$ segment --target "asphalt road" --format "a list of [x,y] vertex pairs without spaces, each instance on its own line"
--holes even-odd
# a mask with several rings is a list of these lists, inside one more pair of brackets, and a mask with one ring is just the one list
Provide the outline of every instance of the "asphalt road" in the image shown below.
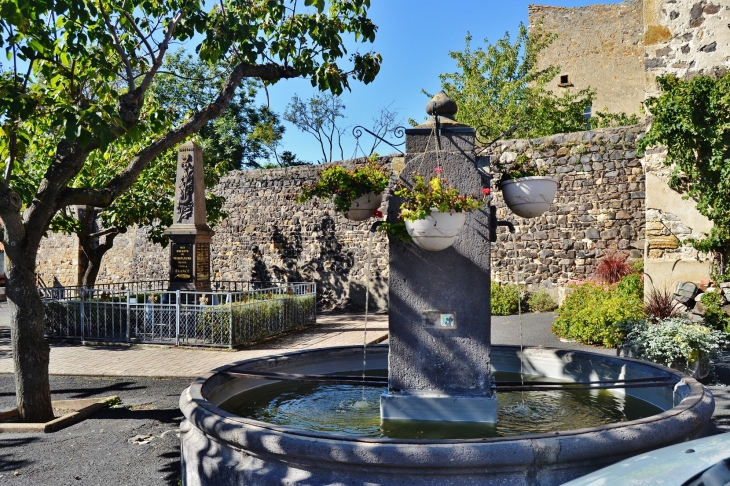
[[[52,434],[0,434],[0,485],[62,486],[71,485],[178,485],[180,476],[179,443],[177,432],[182,415],[178,408],[179,396],[191,381],[184,379],[111,379],[50,377],[53,399],[70,398],[87,398],[117,395],[123,400],[121,406],[98,412],[84,421]],[[0,410],[15,407],[15,389],[12,376],[0,374]],[[135,444],[131,440],[138,436],[151,436],[149,443]]]

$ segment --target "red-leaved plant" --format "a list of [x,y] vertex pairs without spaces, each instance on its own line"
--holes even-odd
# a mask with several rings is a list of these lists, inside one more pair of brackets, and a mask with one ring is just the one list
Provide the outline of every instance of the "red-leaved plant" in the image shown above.
[[625,276],[635,272],[627,262],[627,256],[618,252],[608,252],[600,259],[594,271],[594,275],[597,280],[606,284],[616,284]]
[[663,319],[673,317],[680,315],[677,302],[673,298],[673,292],[666,288],[658,289],[652,285],[651,288],[646,296],[644,305],[647,319],[653,322],[657,322]]

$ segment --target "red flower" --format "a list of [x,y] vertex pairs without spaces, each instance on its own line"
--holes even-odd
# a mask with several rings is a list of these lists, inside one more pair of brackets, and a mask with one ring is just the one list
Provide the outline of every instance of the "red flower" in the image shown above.
[[440,173],[444,170],[440,167],[436,167],[433,172]]
[[381,218],[383,217],[383,213],[379,210],[375,209],[377,210],[373,210],[373,216],[378,217],[376,218]]
[[490,192],[490,188],[482,188],[482,193],[485,195],[489,195],[491,191]]

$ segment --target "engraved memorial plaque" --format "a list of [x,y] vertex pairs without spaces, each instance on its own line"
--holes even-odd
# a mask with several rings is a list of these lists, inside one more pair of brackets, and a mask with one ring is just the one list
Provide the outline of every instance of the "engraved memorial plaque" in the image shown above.
[[170,264],[171,268],[171,280],[177,282],[193,282],[193,245],[188,243],[177,243],[173,242],[171,245],[171,260]]
[[201,281],[210,280],[210,245],[201,243],[196,246],[196,276],[197,280]]

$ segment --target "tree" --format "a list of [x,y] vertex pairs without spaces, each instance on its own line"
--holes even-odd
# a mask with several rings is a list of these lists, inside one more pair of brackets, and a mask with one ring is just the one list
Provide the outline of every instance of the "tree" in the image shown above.
[[698,76],[688,80],[682,80],[673,75],[656,78],[662,94],[645,102],[652,119],[648,134],[637,144],[641,153],[649,147],[666,146],[668,151],[664,164],[674,168],[668,185],[679,192],[686,192],[688,196],[696,201],[698,211],[713,223],[711,231],[702,239],[688,241],[696,250],[712,254],[715,260],[715,278],[725,282],[730,280],[730,196],[730,105],[730,73],[716,80],[708,76]]
[[[99,211],[89,206],[70,212],[62,211],[50,222],[52,230],[76,235],[84,258],[78,262],[83,274],[81,285],[89,287],[94,285],[104,256],[113,246],[115,237],[135,225],[148,227],[147,235],[150,240],[165,247],[169,240],[163,233],[172,223],[173,218],[177,152],[173,147],[155,158],[143,172],[137,182],[111,205]],[[265,106],[253,107],[258,81],[244,80],[221,116],[211,120],[199,130],[195,138],[203,150],[205,162],[205,187],[211,189],[219,180],[221,175],[231,170],[247,167],[260,167],[260,159],[268,157],[267,144],[272,136],[280,138],[284,130],[276,115]],[[150,96],[155,98],[169,116],[171,125],[182,122],[188,115],[213,101],[221,83],[229,73],[224,66],[210,65],[194,58],[180,49],[164,60],[159,76],[150,87]],[[115,146],[123,141],[113,142],[94,166],[97,182],[106,175],[113,176],[148,140],[135,143],[133,147]],[[224,198],[206,191],[206,205],[208,222],[212,228],[228,215],[222,209]],[[90,155],[89,163],[95,159]]]
[[[363,153],[366,157],[370,157],[375,153],[378,146],[382,143],[385,138],[386,141],[389,133],[398,138],[404,136],[403,127],[400,127],[402,120],[398,118],[398,109],[391,109],[392,103],[387,106],[380,108],[377,115],[373,116],[371,128],[369,131],[373,134],[372,142],[366,154],[363,148]],[[362,134],[360,127],[356,127],[353,131],[357,137],[357,145],[355,151],[361,146],[359,139]]]
[[459,71],[440,75],[442,89],[458,106],[457,121],[480,129],[480,136],[487,139],[494,139],[514,127],[511,133],[516,138],[538,137],[557,133],[583,130],[586,122],[584,114],[591,105],[596,92],[587,88],[574,93],[568,90],[560,97],[554,94],[545,87],[559,72],[559,66],[550,66],[538,70],[538,54],[553,42],[557,35],[545,34],[538,26],[528,33],[527,27],[521,23],[516,41],[512,44],[509,33],[492,45],[485,39],[486,50],[480,47],[475,50],[471,48],[472,35],[466,35],[464,51],[449,52],[450,57],[456,61]]
[[320,163],[328,163],[334,161],[333,154],[335,149],[339,148],[339,160],[344,160],[344,153],[341,140],[346,128],[338,125],[338,118],[345,118],[343,113],[345,106],[337,95],[332,93],[320,93],[314,95],[306,102],[295,94],[285,110],[284,119],[292,123],[303,132],[312,134],[319,144],[323,157]]
[[[353,53],[351,70],[342,69],[337,62],[346,54],[341,35],[354,34],[356,40],[373,41],[377,27],[367,18],[368,0],[332,0],[325,12],[325,0],[304,0],[305,12],[297,11],[297,0],[223,0],[206,12],[200,3],[186,0],[114,1],[59,0],[55,2],[0,0],[0,43],[12,60],[11,68],[0,76],[0,151],[5,176],[0,183],[0,213],[5,231],[7,292],[11,313],[11,334],[19,420],[45,422],[53,416],[48,375],[49,348],[44,338],[43,308],[35,283],[35,261],[40,242],[56,212],[71,206],[108,207],[135,183],[149,163],[164,151],[173,148],[224,112],[244,78],[253,78],[272,83],[285,78],[309,77],[315,87],[338,94],[349,87],[350,78],[370,83],[379,70],[381,57],[373,53]],[[170,43],[188,41],[198,34],[204,37],[194,51],[203,62],[225,65],[230,70],[211,102],[190,113],[184,120],[168,129],[169,116],[150,93],[150,87],[159,75]],[[96,178],[89,161],[118,141],[125,147],[144,139],[146,133],[152,134],[114,175],[102,181]],[[35,185],[22,184],[29,180],[39,180]]]

